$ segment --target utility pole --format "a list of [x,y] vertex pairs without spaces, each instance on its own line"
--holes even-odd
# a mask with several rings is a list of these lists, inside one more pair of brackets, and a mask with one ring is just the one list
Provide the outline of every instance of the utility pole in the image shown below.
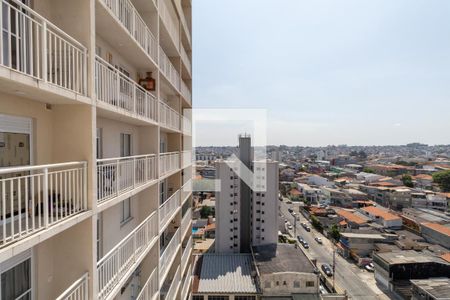
[[[295,215],[294,218],[294,238],[297,239],[297,219]],[[295,247],[296,249],[297,247],[297,242],[296,240]]]

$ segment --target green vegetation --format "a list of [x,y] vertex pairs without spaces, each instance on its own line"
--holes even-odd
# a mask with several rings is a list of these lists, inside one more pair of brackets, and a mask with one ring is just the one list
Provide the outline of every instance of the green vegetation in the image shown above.
[[314,228],[320,232],[323,232],[323,227],[319,220],[315,216],[311,216],[311,223]]
[[413,180],[412,182],[412,177],[410,175],[406,174],[404,176],[403,174],[401,181],[402,179],[403,184],[408,187],[414,187]]
[[444,171],[440,171],[433,174],[433,182],[438,184],[442,191],[445,192],[450,192],[450,170],[446,170]]
[[367,167],[364,167],[363,172],[368,173],[375,173],[375,170],[371,168]]
[[398,165],[409,166],[417,166],[417,163],[413,162],[409,162],[400,160],[400,161],[397,162]]
[[339,241],[340,237],[340,233],[339,229],[335,223],[331,228],[330,233],[331,237],[336,241]]
[[202,206],[202,207],[200,211],[201,218],[207,218],[211,215],[213,215],[213,211],[212,211],[211,207],[206,206]]

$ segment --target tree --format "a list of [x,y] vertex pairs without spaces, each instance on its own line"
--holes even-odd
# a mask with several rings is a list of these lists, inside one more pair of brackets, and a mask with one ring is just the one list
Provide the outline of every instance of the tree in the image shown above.
[[403,174],[401,181],[402,179],[403,184],[408,187],[414,187],[413,180],[412,182],[412,177],[410,175],[406,174],[404,176]]
[[202,206],[201,210],[200,211],[201,218],[208,218],[211,214],[212,216],[212,211],[211,207],[207,206]]
[[438,184],[443,192],[450,192],[450,170],[446,170],[444,171],[440,171],[433,174],[433,182]]
[[335,240],[338,241],[340,238],[340,232],[338,227],[335,223],[331,228],[330,233],[331,237]]
[[361,150],[358,152],[358,157],[362,159],[366,159],[367,157],[367,155],[365,151]]
[[366,166],[363,170],[363,172],[368,173],[375,173],[375,170],[371,168],[367,167]]
[[315,216],[311,216],[311,222],[312,226],[320,232],[324,231],[323,230],[323,227],[319,220]]

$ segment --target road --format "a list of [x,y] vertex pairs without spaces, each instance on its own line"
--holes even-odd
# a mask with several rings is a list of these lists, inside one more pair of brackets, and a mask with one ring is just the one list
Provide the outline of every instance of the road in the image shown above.
[[[337,253],[335,257],[336,261],[335,284],[347,291],[347,293],[350,299],[391,299],[376,287],[373,274],[361,269],[354,264],[349,262],[339,255]],[[328,263],[331,267],[333,263],[333,244],[321,234],[312,228],[309,222],[300,214],[300,221],[297,221],[297,229],[296,234],[300,236],[309,243],[310,249],[304,249],[301,245],[300,247],[311,257],[317,259],[317,266],[320,267],[324,263]],[[294,226],[294,218],[288,211],[288,204],[280,201],[280,213]],[[307,222],[311,228],[311,232],[307,232],[301,225],[302,222]],[[323,245],[318,244],[314,239],[317,236],[322,238]]]

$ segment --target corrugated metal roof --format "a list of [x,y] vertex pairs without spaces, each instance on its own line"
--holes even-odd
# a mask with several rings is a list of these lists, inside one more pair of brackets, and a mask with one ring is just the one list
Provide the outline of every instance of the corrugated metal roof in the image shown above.
[[253,270],[252,263],[252,257],[248,254],[204,254],[203,258],[198,289],[198,293],[258,293],[257,288],[251,275]]

